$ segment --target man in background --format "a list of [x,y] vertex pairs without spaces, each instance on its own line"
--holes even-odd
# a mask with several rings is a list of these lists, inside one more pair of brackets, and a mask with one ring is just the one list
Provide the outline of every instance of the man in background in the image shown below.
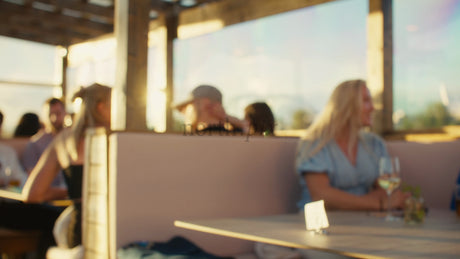
[[[38,161],[44,151],[54,138],[64,127],[64,122],[66,114],[64,103],[58,98],[49,98],[44,105],[44,113],[47,117],[44,121],[45,127],[36,134],[32,136],[24,151],[21,161],[24,168],[29,175],[30,173]],[[61,172],[53,181],[52,185],[56,187],[65,187],[64,177]]]
[[230,133],[245,133],[248,127],[247,122],[239,119],[233,116],[228,115],[222,105],[222,95],[220,91],[213,86],[207,85],[198,85],[191,93],[188,99],[174,106],[177,110],[184,114],[185,118],[184,133],[195,133],[199,135],[211,134],[226,135]]

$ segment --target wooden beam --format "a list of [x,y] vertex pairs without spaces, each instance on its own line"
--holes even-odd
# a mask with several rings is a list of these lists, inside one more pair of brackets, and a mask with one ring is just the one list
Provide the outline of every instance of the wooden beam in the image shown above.
[[173,7],[173,3],[170,3],[159,0],[152,0],[151,3],[150,7],[151,9],[164,14],[168,12]]
[[44,44],[55,45],[60,45],[64,46],[76,43],[80,43],[82,41],[78,41],[74,39],[68,39],[54,35],[49,35],[51,36],[45,37],[37,33],[26,33],[22,31],[12,30],[9,29],[4,27],[0,27],[0,35],[7,37],[13,38],[30,41]]
[[79,42],[85,41],[92,38],[99,36],[101,32],[97,33],[84,33],[76,31],[68,30],[64,28],[56,27],[50,23],[44,23],[38,26],[35,21],[19,20],[9,27],[8,28],[2,27],[0,30],[5,33],[15,33],[18,35],[24,34],[33,37],[38,41],[57,42],[55,41],[66,43],[66,45],[70,45]]
[[101,32],[109,32],[113,30],[113,26],[109,23],[105,23],[79,17],[74,17],[62,14],[44,11],[32,8],[27,8],[9,3],[4,2],[0,2],[0,13],[5,20],[14,19],[20,19],[30,21],[34,21],[38,24],[43,23],[54,24],[55,27],[64,28],[68,28],[70,27],[74,30],[79,30],[82,32],[89,32],[94,31]]
[[113,22],[114,10],[114,6],[104,7],[92,4],[85,3],[80,0],[36,0],[33,2],[37,2],[51,5],[55,5],[59,10],[66,9],[81,12],[83,17],[88,18],[93,16],[105,21],[107,23],[112,24]]
[[392,44],[392,0],[369,0],[368,31],[367,30],[368,40],[368,49],[367,53],[368,73],[367,83],[373,97],[374,105],[375,109],[373,131],[382,134],[392,132],[393,128],[392,118],[393,108],[393,93],[392,89],[393,85],[392,78],[393,49]]
[[36,41],[56,45],[68,45],[81,42],[107,33],[113,32],[113,24],[78,17],[74,17],[54,12],[50,12],[33,8],[31,4],[23,6],[2,1],[0,1],[0,22],[9,26],[0,26],[0,34],[6,36]]
[[131,130],[138,131],[147,130],[146,117],[147,60],[149,17],[150,5],[149,0],[116,0],[115,5],[115,34],[117,42],[117,57],[116,80],[112,100],[112,130]]
[[277,0],[224,0],[214,2],[204,5],[184,10],[180,13],[179,20],[179,26],[197,23],[212,20],[220,20],[224,26],[235,24],[268,16],[302,8],[325,3],[334,1],[336,0],[285,0],[281,1]]

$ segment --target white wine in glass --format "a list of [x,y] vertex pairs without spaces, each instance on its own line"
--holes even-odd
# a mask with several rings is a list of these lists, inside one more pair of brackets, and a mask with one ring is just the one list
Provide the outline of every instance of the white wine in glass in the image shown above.
[[391,210],[390,197],[394,190],[400,186],[401,180],[400,174],[399,159],[396,157],[381,157],[379,163],[379,175],[378,182],[381,187],[386,191],[388,198],[387,213],[386,220],[391,221],[397,219],[391,215]]

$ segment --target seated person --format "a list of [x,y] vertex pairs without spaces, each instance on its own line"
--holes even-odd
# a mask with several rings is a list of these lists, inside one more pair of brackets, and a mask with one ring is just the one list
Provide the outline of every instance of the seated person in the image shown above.
[[14,137],[30,137],[37,133],[42,127],[43,126],[40,121],[38,115],[34,113],[26,113],[24,114],[23,114],[18,124],[15,129],[14,133]]
[[[46,118],[43,129],[41,129],[38,133],[31,137],[25,148],[24,152],[21,159],[21,162],[27,173],[29,174],[36,164],[44,151],[54,138],[64,127],[64,119],[66,115],[64,104],[60,99],[54,98],[50,98],[45,103],[44,107]],[[59,173],[53,181],[53,186],[61,187],[65,187],[64,178],[63,174]]]
[[[54,222],[62,211],[61,208],[50,206],[46,204],[27,204],[14,200],[5,199],[0,199],[0,227],[15,230],[35,230],[40,232],[39,241],[37,246],[36,257],[40,259],[45,258],[46,251],[51,246],[55,244],[52,232]],[[20,164],[16,151],[10,146],[0,143],[0,187],[17,187],[22,188],[27,179],[27,175]],[[0,111],[0,132],[3,120],[3,115]]]
[[22,187],[26,180],[27,176],[20,164],[15,150],[11,147],[7,145],[0,143],[0,187],[13,186],[18,187]]
[[81,98],[82,102],[81,107],[72,126],[63,130],[54,138],[53,142],[49,145],[32,171],[23,189],[23,195],[26,202],[33,203],[40,203],[64,194],[67,195],[67,192],[51,185],[53,180],[62,168],[63,169],[68,191],[68,196],[73,202],[73,217],[69,226],[69,249],[81,244],[82,202],[82,178],[84,159],[84,154],[85,132],[88,128],[95,127],[104,127],[108,130],[110,129],[111,99],[111,88],[98,84],[94,84],[86,88],[82,88],[74,95],[73,99]]
[[351,80],[339,84],[331,95],[327,105],[320,115],[308,129],[305,136],[299,143],[296,159],[296,165],[302,188],[302,197],[298,204],[299,209],[303,209],[305,203],[317,200],[324,200],[326,208],[348,210],[386,210],[389,203],[394,208],[402,208],[406,199],[409,195],[398,190],[392,193],[390,203],[385,192],[376,182],[379,175],[379,158],[388,155],[384,141],[376,135],[364,129],[372,125],[371,115],[374,109],[370,93],[363,80]]
[[[5,187],[9,185],[20,187],[25,183],[27,176],[19,162],[19,160],[16,151],[11,147],[7,145],[0,143],[0,187]],[[0,110],[0,133],[2,128],[3,120],[3,114]]]
[[256,102],[249,105],[245,108],[245,119],[249,125],[249,134],[254,135],[273,136],[274,132],[275,122],[273,114],[269,106],[264,102]]
[[221,134],[224,133],[244,133],[247,129],[247,124],[244,120],[240,120],[233,116],[227,115],[222,104],[222,93],[216,88],[209,85],[200,85],[193,90],[188,99],[175,105],[173,107],[185,115],[185,134],[191,131],[200,135],[217,133]]

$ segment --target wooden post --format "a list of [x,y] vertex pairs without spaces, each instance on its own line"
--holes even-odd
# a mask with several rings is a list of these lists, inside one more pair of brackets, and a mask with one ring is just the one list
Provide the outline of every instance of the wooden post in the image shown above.
[[380,134],[390,133],[393,129],[392,117],[393,109],[393,96],[392,65],[393,61],[392,57],[393,53],[392,24],[392,0],[369,0],[368,31],[368,76],[367,83],[373,97],[375,109],[373,131]]
[[147,65],[148,37],[150,0],[115,0],[115,23],[114,27],[117,44],[117,61],[115,86],[112,95],[112,130],[134,130],[138,131],[147,129],[146,120]]
[[65,55],[62,56],[62,74],[61,81],[62,79],[61,85],[62,95],[63,99],[62,97],[61,99],[64,104],[64,107],[67,108],[67,101],[66,103],[68,93],[67,92],[67,76],[68,60],[68,53],[69,51],[68,46],[64,46],[66,47],[61,47],[65,49]]
[[174,123],[172,114],[173,112],[171,107],[173,98],[173,84],[174,86],[173,77],[173,57],[174,53],[173,48],[173,41],[177,38],[178,18],[178,13],[174,10],[170,10],[166,15],[166,28],[167,32],[166,47],[166,106],[167,104],[166,113],[166,132],[173,132],[173,127]]

